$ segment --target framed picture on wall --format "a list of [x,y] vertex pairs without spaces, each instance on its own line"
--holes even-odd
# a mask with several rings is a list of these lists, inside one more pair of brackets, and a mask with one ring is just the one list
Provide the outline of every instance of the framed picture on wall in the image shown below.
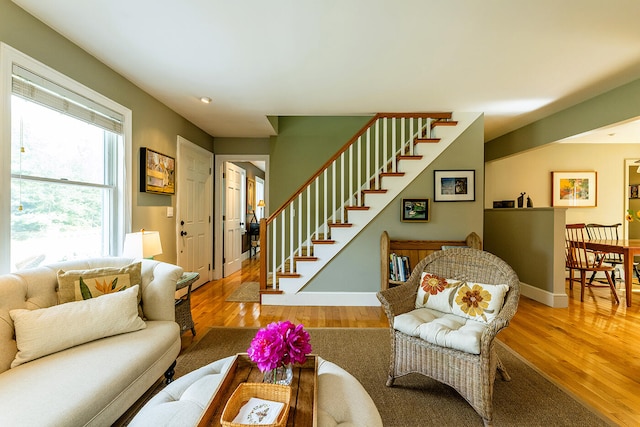
[[639,191],[640,185],[636,184],[632,184],[634,185],[629,185],[629,191],[628,198],[631,199],[638,199],[639,197]]
[[436,202],[449,201],[475,201],[475,170],[436,170],[434,173],[434,199]]
[[175,193],[175,158],[160,153],[145,147],[141,147],[140,156],[140,191],[144,192],[170,195]]
[[401,214],[401,222],[430,222],[430,199],[402,199]]
[[552,200],[551,205],[555,207],[597,207],[597,172],[593,171],[555,171],[551,172],[552,184]]
[[247,182],[246,187],[247,187],[246,196],[247,197],[246,204],[246,212],[248,215],[253,214],[256,207],[255,204],[255,182],[252,178],[247,178]]

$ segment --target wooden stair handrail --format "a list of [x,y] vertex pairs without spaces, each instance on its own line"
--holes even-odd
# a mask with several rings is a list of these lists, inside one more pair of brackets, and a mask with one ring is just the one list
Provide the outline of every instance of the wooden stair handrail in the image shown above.
[[300,186],[296,192],[267,218],[267,224],[271,223],[287,206],[291,203],[317,178],[353,144],[380,118],[429,118],[442,120],[451,119],[453,113],[439,113],[378,113],[371,118],[351,139],[326,162],[318,170],[315,174],[308,179],[305,183]]

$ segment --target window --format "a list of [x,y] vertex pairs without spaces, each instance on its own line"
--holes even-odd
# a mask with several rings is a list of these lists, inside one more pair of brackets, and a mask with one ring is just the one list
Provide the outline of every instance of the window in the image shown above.
[[130,111],[62,75],[2,44],[2,74],[3,83],[2,102],[10,108],[2,116],[3,138],[9,138],[10,144],[2,144],[2,155],[11,160],[3,161],[0,168],[2,188],[0,202],[3,210],[0,220],[1,272],[14,271],[43,264],[71,259],[119,254],[130,217],[128,198],[130,190],[126,182],[126,170],[130,170]]

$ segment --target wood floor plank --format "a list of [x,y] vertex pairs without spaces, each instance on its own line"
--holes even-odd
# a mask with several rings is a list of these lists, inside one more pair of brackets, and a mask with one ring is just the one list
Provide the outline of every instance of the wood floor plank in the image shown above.
[[[634,294],[632,307],[614,304],[608,288],[586,289],[584,302],[580,302],[580,288],[575,286],[572,291],[567,287],[570,305],[566,308],[551,308],[525,297],[520,298],[518,311],[509,327],[500,332],[498,338],[564,388],[621,426],[640,426],[640,325],[640,294]],[[234,303],[225,301],[243,282],[258,281],[259,257],[243,262],[242,270],[227,278],[206,284],[192,293],[192,313],[198,334],[193,338],[188,330],[182,337],[183,350],[201,338],[209,328],[216,326],[239,327],[262,327],[274,321],[287,319],[311,327],[347,327],[351,328],[388,327],[388,322],[381,307],[298,307],[262,306],[257,303]],[[620,301],[624,301],[624,289],[618,291]]]

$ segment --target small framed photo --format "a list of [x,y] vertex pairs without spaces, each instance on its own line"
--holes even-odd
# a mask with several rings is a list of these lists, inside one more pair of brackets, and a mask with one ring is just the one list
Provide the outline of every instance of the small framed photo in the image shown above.
[[449,201],[475,201],[475,170],[436,170],[434,173],[434,199],[436,202]]
[[430,222],[430,199],[402,199],[401,210],[401,222]]
[[554,207],[597,207],[597,172],[593,171],[583,171],[571,172],[555,171],[551,172],[552,178],[552,200],[551,205]]
[[640,198],[639,193],[639,191],[640,185],[634,184],[633,185],[629,185],[629,191],[628,198],[631,199],[636,199]]
[[175,158],[168,156],[157,152],[145,147],[141,147],[140,152],[140,191],[143,192],[168,195],[175,194]]

